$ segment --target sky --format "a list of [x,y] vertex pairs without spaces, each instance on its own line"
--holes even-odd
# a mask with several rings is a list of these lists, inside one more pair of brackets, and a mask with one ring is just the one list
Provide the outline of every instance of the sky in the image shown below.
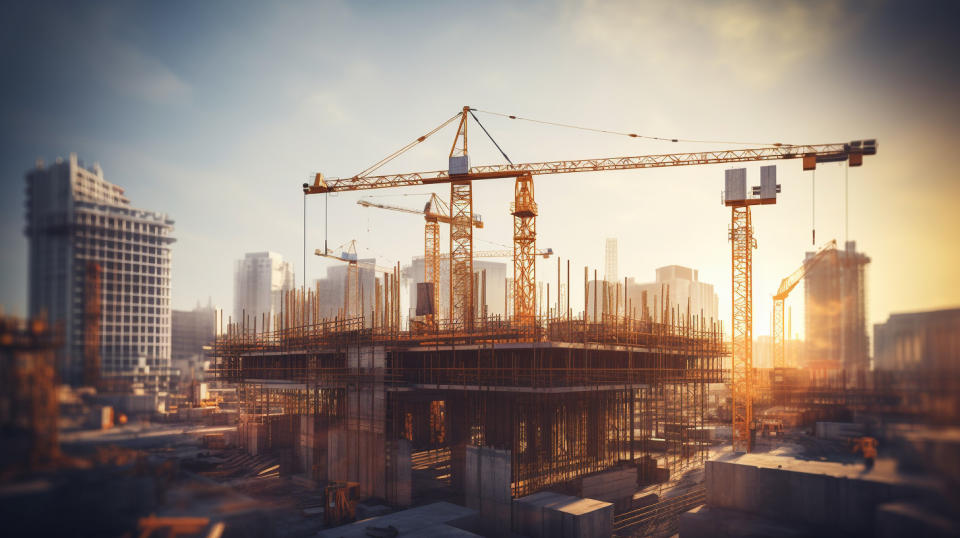
[[[868,257],[868,321],[883,322],[890,313],[959,306],[960,185],[953,156],[960,129],[959,9],[949,2],[640,2],[629,1],[487,2],[7,2],[0,9],[0,179],[0,303],[9,314],[26,314],[27,246],[24,231],[24,174],[39,157],[49,162],[75,151],[86,163],[100,162],[107,180],[123,186],[135,207],[168,213],[174,220],[172,307],[185,310],[208,300],[229,312],[232,305],[232,265],[247,252],[269,250],[283,254],[295,267],[298,282],[323,277],[330,261],[303,257],[327,239],[332,247],[356,238],[361,254],[388,266],[422,253],[422,219],[359,207],[355,201],[371,194],[388,203],[420,208],[431,189],[448,198],[448,189],[423,187],[303,198],[300,185],[319,171],[330,177],[351,176],[456,114],[463,106],[570,124],[665,137],[738,142],[814,144],[876,138],[880,151],[857,169],[831,163],[803,173],[798,160],[777,163],[782,192],[777,205],[754,208],[754,334],[769,334],[771,298],[781,279],[800,265],[815,226],[817,242],[853,240]],[[603,271],[604,237],[618,237],[621,275],[652,282],[655,268],[676,263],[699,269],[701,280],[715,284],[725,324],[730,319],[730,210],[720,205],[724,165],[545,176],[536,179],[538,245],[572,261],[574,283],[585,265]],[[712,143],[667,143],[539,125],[478,113],[480,119],[514,163],[743,147]],[[474,206],[487,225],[475,235],[477,249],[501,248],[512,243],[512,180],[475,182]],[[444,169],[453,133],[449,127],[390,164],[383,172]],[[473,126],[469,145],[473,164],[503,163],[500,153]],[[790,298],[795,332],[802,329],[802,292]],[[555,275],[555,260],[539,263],[540,276]],[[759,182],[759,164],[747,165],[749,182]]]

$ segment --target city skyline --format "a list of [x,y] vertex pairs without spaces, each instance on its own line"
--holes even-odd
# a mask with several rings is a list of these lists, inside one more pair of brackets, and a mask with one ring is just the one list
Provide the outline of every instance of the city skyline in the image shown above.
[[[321,277],[329,262],[303,256],[302,183],[318,170],[332,176],[352,174],[469,104],[479,109],[648,134],[756,141],[829,142],[869,137],[880,140],[881,151],[861,168],[849,170],[849,234],[844,234],[843,165],[823,164],[816,173],[816,241],[850,238],[874,260],[868,273],[869,323],[894,312],[941,308],[960,304],[960,287],[950,276],[960,254],[944,246],[960,242],[960,217],[948,207],[960,193],[945,159],[960,115],[951,91],[958,71],[943,53],[956,44],[945,18],[919,14],[898,4],[862,7],[827,4],[748,4],[715,8],[705,3],[683,3],[688,16],[665,42],[677,59],[667,65],[656,49],[664,35],[654,22],[682,8],[654,6],[638,13],[626,4],[564,3],[562,9],[532,3],[526,11],[499,3],[486,10],[414,7],[409,11],[327,3],[308,18],[282,8],[223,15],[215,6],[197,7],[195,12],[142,6],[48,6],[8,18],[10,36],[36,33],[28,55],[7,48],[2,54],[14,81],[3,106],[6,123],[2,148],[4,280],[0,301],[9,313],[25,314],[26,241],[22,233],[22,176],[38,156],[48,161],[76,150],[84,160],[102,162],[108,178],[178,221],[173,261],[172,308],[187,308],[206,296],[225,308],[231,301],[230,263],[243,252],[274,250],[292,262],[299,283]],[[639,277],[669,263],[699,268],[702,280],[713,283],[721,298],[720,319],[729,319],[729,213],[719,204],[723,166],[553,177],[537,179],[540,245],[550,245],[575,268],[603,268],[603,247],[593,237],[618,236],[621,275]],[[769,296],[811,249],[812,177],[789,160],[778,166],[783,192],[777,206],[755,211],[755,335],[769,333]],[[356,240],[387,265],[422,252],[418,220],[356,209],[354,195],[330,197],[329,231],[324,232],[323,196],[307,199],[307,250]],[[657,143],[552,130],[480,114],[485,125],[513,160],[640,154],[724,146]],[[510,181],[478,183],[475,204],[487,223],[476,239],[502,245],[510,243]],[[464,41],[466,62],[458,61],[440,44],[471,32],[466,13],[494,23],[492,48]],[[443,168],[450,132],[396,165],[396,171]],[[368,24],[380,36],[351,51],[334,54],[323,44]],[[432,80],[437,65],[454,70],[444,98],[423,100],[420,80]],[[76,44],[59,34],[70,19],[95,30],[96,38]],[[501,162],[489,141],[474,137],[474,163]],[[590,64],[598,75],[566,78],[563,67]],[[730,78],[726,88],[692,99],[705,82]],[[320,40],[301,30],[308,20],[320,21],[328,36]],[[262,49],[236,41],[237,29],[255,32]],[[65,99],[51,89],[74,79],[76,92]],[[180,40],[156,29],[182,19]],[[925,277],[916,279],[904,256],[922,265]],[[590,185],[587,202],[568,195]],[[596,84],[601,74],[620,82],[614,86]],[[511,84],[534,72],[540,82]],[[525,50],[524,61],[510,56],[511,47]],[[638,50],[629,70],[620,61]],[[523,45],[510,36],[526,28]],[[391,87],[387,100],[374,88]],[[802,307],[793,303],[795,327]],[[403,47],[390,46],[402,33]],[[691,215],[678,222],[681,207]]]
[[734,536],[772,533],[785,536],[960,535],[960,182],[951,156],[960,134],[960,3],[943,0],[492,0],[488,2],[332,0],[158,2],[38,0],[5,4],[0,22],[0,485],[0,518],[11,535],[344,536]]

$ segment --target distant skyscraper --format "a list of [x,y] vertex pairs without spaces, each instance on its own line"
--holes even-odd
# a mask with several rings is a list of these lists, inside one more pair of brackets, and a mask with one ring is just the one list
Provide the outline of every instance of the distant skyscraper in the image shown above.
[[[856,251],[856,243],[848,240],[844,250],[839,250],[835,259],[831,257],[826,258],[806,274],[804,279],[805,301],[805,347],[807,360],[853,372],[869,370],[869,340],[867,335],[865,302],[866,296],[865,269],[870,260],[867,256]],[[806,258],[816,255],[808,251]]]
[[64,344],[57,361],[58,372],[64,382],[78,385],[81,381],[85,334],[85,288],[88,266],[95,263],[100,269],[100,294],[99,339],[101,373],[107,376],[137,373],[157,376],[169,369],[171,352],[170,273],[173,221],[164,214],[133,208],[120,187],[104,180],[101,168],[96,164],[88,168],[73,155],[46,168],[41,162],[26,174],[27,192],[26,234],[29,242],[29,311],[31,316],[45,315],[53,322],[62,323]]
[[[366,317],[366,322],[370,327],[373,321],[372,314],[376,304],[376,282],[377,276],[375,268],[376,258],[360,258],[358,264],[356,276],[358,281],[353,284],[359,287],[354,296],[355,304],[348,305],[346,299],[349,269],[348,263],[339,263],[326,267],[326,278],[316,280],[315,284],[318,297],[318,313],[321,318],[333,319],[338,316],[353,317],[362,315]],[[361,312],[356,312],[357,307]]]
[[[714,290],[714,285],[699,281],[698,270],[676,265],[671,265],[656,269],[656,281],[652,283],[636,283],[633,278],[628,281],[628,299],[632,304],[638,318],[643,315],[643,293],[646,292],[646,306],[652,319],[660,321],[668,316],[671,309],[675,310],[677,315],[685,317],[688,313],[687,308],[689,303],[689,315],[698,317],[702,316],[706,322],[719,319],[718,296]],[[661,312],[661,305],[667,313]]]
[[234,294],[234,307],[233,322],[242,322],[245,314],[251,325],[255,319],[259,329],[262,325],[262,316],[266,313],[267,329],[272,328],[274,315],[280,313],[283,292],[294,288],[294,274],[291,266],[280,254],[271,252],[256,252],[247,254],[235,263]]
[[605,272],[604,279],[608,282],[618,282],[618,240],[615,238],[607,238],[605,244]]

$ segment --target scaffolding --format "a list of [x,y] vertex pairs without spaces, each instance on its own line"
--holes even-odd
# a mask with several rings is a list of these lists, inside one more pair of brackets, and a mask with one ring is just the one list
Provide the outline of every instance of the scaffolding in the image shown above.
[[237,384],[241,404],[240,440],[249,449],[279,451],[282,471],[305,473],[316,480],[357,482],[360,496],[374,496],[400,506],[423,492],[411,485],[411,467],[445,469],[439,480],[460,492],[465,488],[467,446],[509,452],[509,492],[515,498],[548,488],[570,488],[579,478],[626,465],[636,468],[639,483],[651,483],[706,460],[709,441],[704,421],[707,384],[724,382],[723,358],[728,355],[719,323],[666,308],[654,322],[645,308],[636,318],[625,307],[620,286],[610,286],[615,294],[595,319],[571,313],[567,296],[532,317],[508,318],[478,314],[467,327],[457,318],[400,330],[397,289],[378,285],[372,324],[362,316],[320,319],[315,291],[302,289],[285,294],[275,331],[263,330],[271,325],[243,320],[225,328],[211,350],[218,378]]

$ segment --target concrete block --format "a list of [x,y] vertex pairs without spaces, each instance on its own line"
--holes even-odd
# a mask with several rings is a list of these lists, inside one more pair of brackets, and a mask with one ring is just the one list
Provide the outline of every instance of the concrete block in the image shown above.
[[756,454],[747,454],[728,461],[708,461],[706,468],[707,506],[728,509],[787,523],[823,529],[837,529],[841,532],[867,534],[873,533],[874,511],[878,505],[897,499],[914,499],[933,493],[932,484],[918,479],[875,472],[863,474],[861,466],[830,462],[799,460],[791,457]]
[[514,533],[532,537],[557,537],[572,538],[600,536],[608,536],[612,535],[613,505],[607,502],[570,496],[552,492],[540,492],[514,501],[515,522],[513,528]]
[[547,523],[548,516],[545,512],[545,506],[571,497],[552,492],[545,492],[536,493],[513,501],[513,532],[519,534],[534,537],[558,535],[561,531],[561,521],[559,517],[555,518],[555,522],[552,526]]
[[637,470],[633,467],[619,469],[593,474],[582,478],[580,492],[583,497],[612,501],[626,495],[632,495],[637,485]]
[[605,538],[611,536],[613,532],[613,504],[592,499],[580,499],[568,504],[559,509],[563,519],[561,536],[565,538]]

